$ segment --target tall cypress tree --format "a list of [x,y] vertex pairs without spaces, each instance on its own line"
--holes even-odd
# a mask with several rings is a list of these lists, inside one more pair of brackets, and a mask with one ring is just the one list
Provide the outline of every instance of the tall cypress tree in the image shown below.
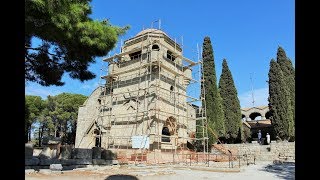
[[234,143],[236,139],[237,140],[244,140],[241,116],[240,102],[238,98],[236,87],[235,87],[231,72],[228,67],[226,59],[223,59],[222,68],[222,73],[219,82],[219,88],[220,94],[222,98],[225,123],[226,132],[227,132],[229,136],[228,139],[229,142]]
[[293,115],[291,106],[290,95],[288,88],[287,88],[285,79],[282,71],[279,64],[273,58],[270,63],[270,68],[268,76],[269,76],[269,107],[271,115],[271,119],[276,135],[283,139],[290,139],[288,138],[294,134],[292,118],[293,120]]
[[292,121],[293,127],[293,131],[290,135],[291,138],[294,138],[295,130],[295,71],[292,64],[291,60],[288,58],[287,57],[285,52],[283,48],[279,46],[277,52],[277,62],[280,66],[281,70],[283,74],[284,80],[289,92],[290,96],[291,107],[292,115],[292,119],[289,120]]
[[[225,134],[225,128],[223,116],[222,100],[219,94],[217,86],[217,81],[216,76],[214,59],[213,50],[211,42],[210,37],[204,37],[202,57],[203,61],[203,72],[202,76],[204,77],[204,82],[201,82],[203,87],[205,88],[201,90],[202,96],[205,90],[205,102],[202,100],[202,104],[206,103],[206,114],[208,125],[216,134],[219,137],[223,137]],[[217,140],[213,134],[208,130],[209,143],[209,147]]]

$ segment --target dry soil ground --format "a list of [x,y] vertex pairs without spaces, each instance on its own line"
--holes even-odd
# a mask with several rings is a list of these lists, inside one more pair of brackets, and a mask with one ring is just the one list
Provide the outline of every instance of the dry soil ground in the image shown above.
[[271,162],[257,162],[255,165],[251,164],[248,166],[242,166],[240,169],[236,168],[232,169],[226,168],[223,169],[198,167],[188,166],[188,167],[168,165],[164,166],[113,166],[85,168],[59,172],[53,172],[49,170],[41,170],[38,172],[26,171],[25,178],[27,180],[37,180],[41,179],[56,180],[60,179],[65,180],[133,180],[192,180],[203,179],[210,180],[208,179],[246,180],[258,180],[295,179],[295,163],[274,164]]

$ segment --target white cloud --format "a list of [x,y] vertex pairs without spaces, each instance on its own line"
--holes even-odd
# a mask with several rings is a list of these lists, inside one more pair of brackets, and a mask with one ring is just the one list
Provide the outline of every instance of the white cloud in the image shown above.
[[25,89],[25,94],[28,95],[33,95],[42,97],[42,99],[46,99],[48,95],[53,96],[57,95],[58,94],[62,93],[61,91],[52,89],[46,89],[46,87],[31,86],[27,86]]
[[[254,95],[254,99],[255,101],[254,106],[267,106],[268,104],[268,95],[269,91],[267,86],[266,88],[255,89],[253,93]],[[252,107],[253,106],[252,101],[252,91],[248,91],[244,93],[243,93],[238,96],[240,101],[240,104],[241,108],[250,107]]]

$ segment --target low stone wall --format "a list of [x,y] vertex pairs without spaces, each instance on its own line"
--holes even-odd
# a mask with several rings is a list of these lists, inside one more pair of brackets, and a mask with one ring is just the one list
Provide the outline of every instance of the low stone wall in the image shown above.
[[254,163],[254,161],[270,161],[278,160],[291,161],[295,161],[295,142],[273,142],[269,144],[271,145],[261,145],[257,143],[237,144],[224,144],[225,147],[238,150],[236,155],[238,155],[243,161],[247,161],[249,163]]
[[109,150],[106,150],[101,148],[95,147],[92,149],[74,148],[70,145],[65,145],[60,147],[60,151],[57,151],[57,149],[53,149],[49,147],[45,147],[41,149],[34,149],[32,144],[25,144],[25,169],[48,169],[52,164],[56,164],[57,166],[61,166],[65,169],[70,169],[70,167],[86,166],[91,165],[114,165],[118,164],[117,155]]

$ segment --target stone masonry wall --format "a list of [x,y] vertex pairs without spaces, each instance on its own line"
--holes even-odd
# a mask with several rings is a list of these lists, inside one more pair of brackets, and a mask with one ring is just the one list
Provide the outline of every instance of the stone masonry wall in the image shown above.
[[241,158],[239,159],[253,163],[253,161],[268,161],[273,160],[271,161],[278,160],[291,161],[295,161],[295,142],[273,142],[269,145],[259,145],[258,143],[236,144],[224,144],[225,148],[235,149],[239,152],[237,153]]

